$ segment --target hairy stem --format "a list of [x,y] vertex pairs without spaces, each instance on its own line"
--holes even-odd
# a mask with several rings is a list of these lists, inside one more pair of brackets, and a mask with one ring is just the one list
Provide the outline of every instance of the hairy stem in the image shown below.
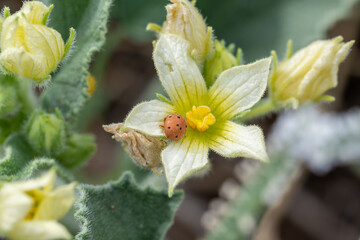
[[251,111],[242,117],[241,118],[242,121],[248,121],[248,120],[264,116],[270,113],[278,111],[279,109],[278,105],[270,98],[265,98],[258,102],[251,110]]

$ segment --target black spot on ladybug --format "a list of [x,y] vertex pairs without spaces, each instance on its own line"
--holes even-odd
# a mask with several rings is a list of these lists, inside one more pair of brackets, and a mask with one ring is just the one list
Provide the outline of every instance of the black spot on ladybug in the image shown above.
[[177,134],[176,137],[177,138],[178,138]]
[[179,126],[179,124],[176,124],[176,126]]
[[169,130],[171,127],[168,127]]
[[168,118],[172,118],[171,114],[169,117],[168,115]]
[[182,130],[181,126],[180,129],[181,130]]
[[178,119],[180,119],[180,116],[177,116]]

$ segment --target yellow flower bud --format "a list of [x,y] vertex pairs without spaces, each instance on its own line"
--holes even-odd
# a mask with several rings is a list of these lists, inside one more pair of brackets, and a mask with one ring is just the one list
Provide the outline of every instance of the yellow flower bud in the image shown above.
[[26,2],[23,6],[21,10],[22,13],[25,17],[29,23],[36,24],[44,24],[44,26],[46,22],[43,21],[45,16],[46,19],[48,15],[51,10],[53,5],[52,5],[49,7],[40,2],[34,1],[30,2]]
[[44,79],[50,78],[50,74],[64,57],[73,38],[74,33],[72,30],[68,43],[65,45],[60,33],[53,29],[45,26],[46,20],[53,6],[47,7],[40,2],[35,1],[31,2],[25,2],[21,10],[5,19],[2,26],[3,28],[1,33],[0,44],[2,51],[0,55],[0,62],[3,68],[6,72],[18,74],[21,77],[33,78],[36,83],[42,83]]
[[191,45],[191,51],[195,50],[194,54],[197,61],[203,61],[211,53],[213,48],[212,31],[210,27],[207,27],[204,20],[196,8],[195,9],[194,3],[195,2],[191,3],[187,0],[171,0],[172,4],[166,6],[167,11],[167,15],[166,20],[163,25],[162,33],[170,33],[178,35],[185,39],[189,41]]
[[291,57],[282,62],[280,65],[276,66],[270,81],[271,92],[276,101],[285,104],[292,103],[294,107],[305,102],[321,100],[323,93],[332,88],[337,87],[337,76],[339,65],[347,56],[354,41],[343,43],[343,38],[340,36],[330,40],[317,41],[302,49],[297,52]]

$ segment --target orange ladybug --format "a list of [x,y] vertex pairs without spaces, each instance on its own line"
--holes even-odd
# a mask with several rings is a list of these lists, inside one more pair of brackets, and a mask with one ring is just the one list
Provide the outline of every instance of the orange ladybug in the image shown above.
[[167,116],[164,120],[164,130],[166,138],[170,139],[171,140],[178,140],[184,137],[185,134],[187,130],[187,123],[184,117],[181,115],[177,113],[172,113]]

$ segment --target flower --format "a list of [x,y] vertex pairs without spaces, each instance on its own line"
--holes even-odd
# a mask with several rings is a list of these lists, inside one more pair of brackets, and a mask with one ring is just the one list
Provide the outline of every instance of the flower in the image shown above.
[[186,117],[189,127],[184,138],[177,141],[171,141],[161,154],[161,158],[169,186],[169,196],[171,196],[176,185],[191,174],[205,169],[209,166],[208,155],[209,148],[221,155],[227,157],[236,157],[240,156],[252,158],[267,162],[268,158],[266,153],[263,134],[260,128],[253,126],[242,126],[231,121],[236,115],[251,107],[260,100],[266,88],[271,58],[263,59],[251,64],[233,67],[221,73],[216,81],[208,91],[204,80],[198,67],[190,54],[190,44],[179,36],[171,34],[162,34],[155,47],[153,57],[159,78],[171,100],[166,102],[156,100],[140,103],[130,112],[125,121],[125,127],[131,128],[149,135],[163,137],[164,133],[162,126],[166,116],[172,113],[178,113]]
[[43,83],[45,79],[49,79],[51,71],[55,70],[60,61],[65,57],[74,37],[74,30],[70,29],[70,34],[69,41],[65,44],[59,32],[45,25],[52,6],[48,7],[42,3],[37,1],[31,2],[25,2],[21,10],[10,16],[5,19],[2,25],[0,44],[2,51],[0,55],[0,64],[5,72],[18,74],[21,77],[31,78],[37,83]]
[[302,49],[297,52],[291,57],[282,62],[280,65],[276,66],[270,81],[270,85],[271,93],[276,102],[284,104],[292,103],[293,107],[296,108],[298,104],[302,104],[308,101],[329,100],[333,100],[333,97],[322,95],[326,91],[337,86],[337,76],[339,65],[347,56],[354,41],[343,43],[343,38],[340,36],[330,40],[317,41]]
[[76,184],[74,183],[58,187],[57,189],[53,189],[53,187],[56,176],[54,169],[50,171],[41,177],[36,179],[19,182],[5,183],[0,190],[0,235],[4,234],[13,240],[25,240],[68,239],[72,238],[70,234],[63,225],[56,221],[60,219],[67,213],[75,200],[74,189]]
[[188,0],[169,0],[174,4],[170,4],[166,6],[167,13],[166,20],[163,24],[162,31],[163,34],[168,33],[175,34],[189,41],[191,48],[191,52],[194,48],[195,52],[195,58],[199,61],[203,60],[213,51],[212,29],[207,27],[204,20],[198,11],[194,6],[195,2],[190,3]]

